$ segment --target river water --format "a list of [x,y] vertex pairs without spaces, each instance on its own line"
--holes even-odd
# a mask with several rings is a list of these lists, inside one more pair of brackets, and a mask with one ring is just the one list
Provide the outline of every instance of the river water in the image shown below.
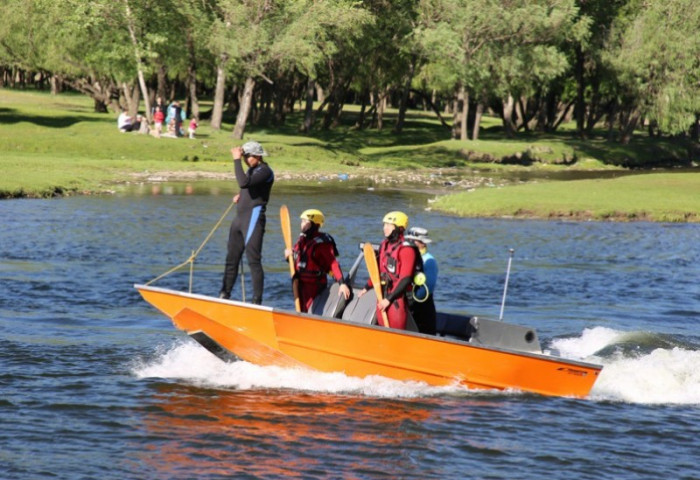
[[[430,212],[430,195],[366,190],[274,188],[263,255],[266,274],[265,304],[291,308],[287,265],[283,262],[278,210],[286,202],[294,217],[309,206],[324,210],[327,230],[336,238],[345,270],[354,262],[360,241],[381,240],[381,218],[388,210],[403,209],[414,224],[428,228],[435,241],[430,247],[441,267],[436,299],[439,309],[498,317],[509,250],[514,252],[504,319],[536,328],[546,351],[605,365],[589,399],[549,398],[531,394],[428,387],[421,384],[256,366],[243,362],[225,364],[178,331],[132,289],[186,260],[200,245],[229,204],[233,192],[231,184],[173,185],[140,186],[125,195],[0,202],[0,479],[175,479],[272,478],[443,479],[449,478],[590,479],[699,479],[700,445],[700,225],[677,224],[520,221],[453,218]],[[230,215],[198,254],[194,275],[194,292],[214,295],[218,292]],[[187,290],[187,270],[164,277],[156,285]],[[240,281],[234,295],[242,296]]]

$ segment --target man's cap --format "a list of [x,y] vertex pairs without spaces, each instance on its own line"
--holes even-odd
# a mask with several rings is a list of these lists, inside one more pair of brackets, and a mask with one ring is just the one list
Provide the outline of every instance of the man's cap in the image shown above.
[[267,154],[263,148],[260,143],[253,141],[249,141],[242,146],[243,154],[251,156],[267,156]]

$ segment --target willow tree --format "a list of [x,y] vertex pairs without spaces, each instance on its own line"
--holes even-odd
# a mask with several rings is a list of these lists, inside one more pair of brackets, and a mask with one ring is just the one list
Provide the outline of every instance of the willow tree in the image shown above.
[[534,86],[563,73],[567,61],[557,47],[560,39],[573,34],[579,34],[583,26],[575,23],[577,11],[573,0],[512,0],[507,2],[472,0],[422,0],[419,5],[420,21],[416,33],[428,61],[422,76],[437,88],[445,89],[454,96],[455,123],[460,127],[453,130],[453,136],[465,140],[467,136],[466,123],[470,94],[476,94],[479,101],[494,96],[501,99],[500,108],[506,133],[511,134],[516,130],[513,117],[518,96],[527,93]]
[[25,69],[51,72],[63,82],[94,99],[96,111],[106,111],[107,107],[119,95],[119,86],[125,74],[129,74],[129,44],[126,31],[118,32],[112,28],[112,16],[103,14],[103,7],[76,0],[8,0],[0,5],[0,14],[3,20],[0,30],[0,45],[13,64]]
[[254,89],[258,80],[273,82],[266,74],[269,48],[280,30],[280,22],[284,22],[283,11],[284,2],[272,0],[250,0],[242,2],[237,0],[220,0],[218,6],[220,15],[213,25],[211,43],[217,46],[218,57],[226,60],[225,65],[219,65],[233,75],[242,78],[243,86],[240,98],[240,105],[233,131],[233,138],[242,140],[253,100]]
[[[300,130],[309,131],[313,121],[313,109],[314,95],[319,77],[322,72],[334,74],[338,58],[347,55],[347,45],[360,41],[364,32],[364,27],[372,24],[372,16],[353,0],[299,0],[286,3],[286,17],[291,20],[283,25],[283,29],[270,48],[270,60],[276,64],[282,72],[298,71],[306,77],[305,114]],[[329,90],[333,91],[336,81],[334,77],[329,82]],[[353,59],[351,64],[355,64],[357,60]]]
[[468,91],[479,91],[480,80],[489,74],[489,66],[477,61],[477,57],[486,57],[482,50],[488,49],[505,28],[499,24],[499,16],[492,13],[498,6],[475,0],[421,0],[418,7],[419,23],[415,30],[415,36],[427,61],[419,76],[432,88],[446,93],[452,98],[453,124],[452,137],[467,140],[466,120],[469,102]]
[[700,36],[697,31],[700,24],[700,3],[690,0],[669,0],[665,2],[644,2],[631,18],[621,18],[617,25],[615,47],[610,49],[608,59],[615,68],[627,94],[633,97],[634,101],[622,123],[621,141],[626,144],[631,138],[634,129],[644,117],[663,132],[670,134],[685,133],[697,120],[697,116],[700,111]]

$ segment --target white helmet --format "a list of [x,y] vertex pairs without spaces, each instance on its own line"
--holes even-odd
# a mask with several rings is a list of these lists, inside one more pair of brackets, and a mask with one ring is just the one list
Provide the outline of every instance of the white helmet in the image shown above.
[[267,154],[261,145],[257,142],[253,141],[249,141],[242,146],[242,150],[244,155],[251,156],[267,156]]
[[405,240],[414,241],[419,241],[425,244],[433,243],[432,241],[428,236],[428,230],[424,228],[418,227],[410,227],[407,231],[404,237]]

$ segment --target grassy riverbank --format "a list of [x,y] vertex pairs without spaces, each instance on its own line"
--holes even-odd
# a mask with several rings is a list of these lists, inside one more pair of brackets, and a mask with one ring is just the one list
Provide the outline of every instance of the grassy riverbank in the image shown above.
[[493,216],[521,218],[539,218],[613,220],[631,221],[636,220],[671,222],[700,222],[700,175],[696,173],[651,173],[601,180],[581,180],[570,182],[533,183],[503,188],[483,189],[441,197],[434,202],[433,206],[438,209],[461,216]]
[[[245,139],[258,139],[268,150],[279,181],[345,183],[378,187],[427,188],[456,195],[443,196],[431,206],[461,215],[611,218],[669,221],[698,221],[699,201],[683,192],[699,191],[697,173],[633,175],[610,180],[544,181],[549,177],[604,170],[624,172],[622,165],[646,166],[680,162],[687,155],[688,145],[640,138],[627,147],[605,142],[602,137],[584,143],[565,131],[555,135],[523,135],[514,140],[503,139],[496,120],[486,119],[480,141],[464,142],[445,140],[448,135],[433,115],[412,115],[402,136],[391,135],[390,126],[383,131],[356,131],[350,124],[331,131],[299,135],[296,129],[300,122],[294,115],[282,129],[249,128]],[[230,148],[236,143],[230,137],[231,125],[226,123],[222,132],[212,131],[204,120],[196,140],[159,138],[117,131],[115,114],[94,114],[91,101],[82,95],[21,92],[0,89],[0,198],[33,197],[111,192],[128,183],[170,179],[231,178]],[[540,177],[539,182],[510,187],[519,177]],[[352,112],[345,117],[352,122]]]

